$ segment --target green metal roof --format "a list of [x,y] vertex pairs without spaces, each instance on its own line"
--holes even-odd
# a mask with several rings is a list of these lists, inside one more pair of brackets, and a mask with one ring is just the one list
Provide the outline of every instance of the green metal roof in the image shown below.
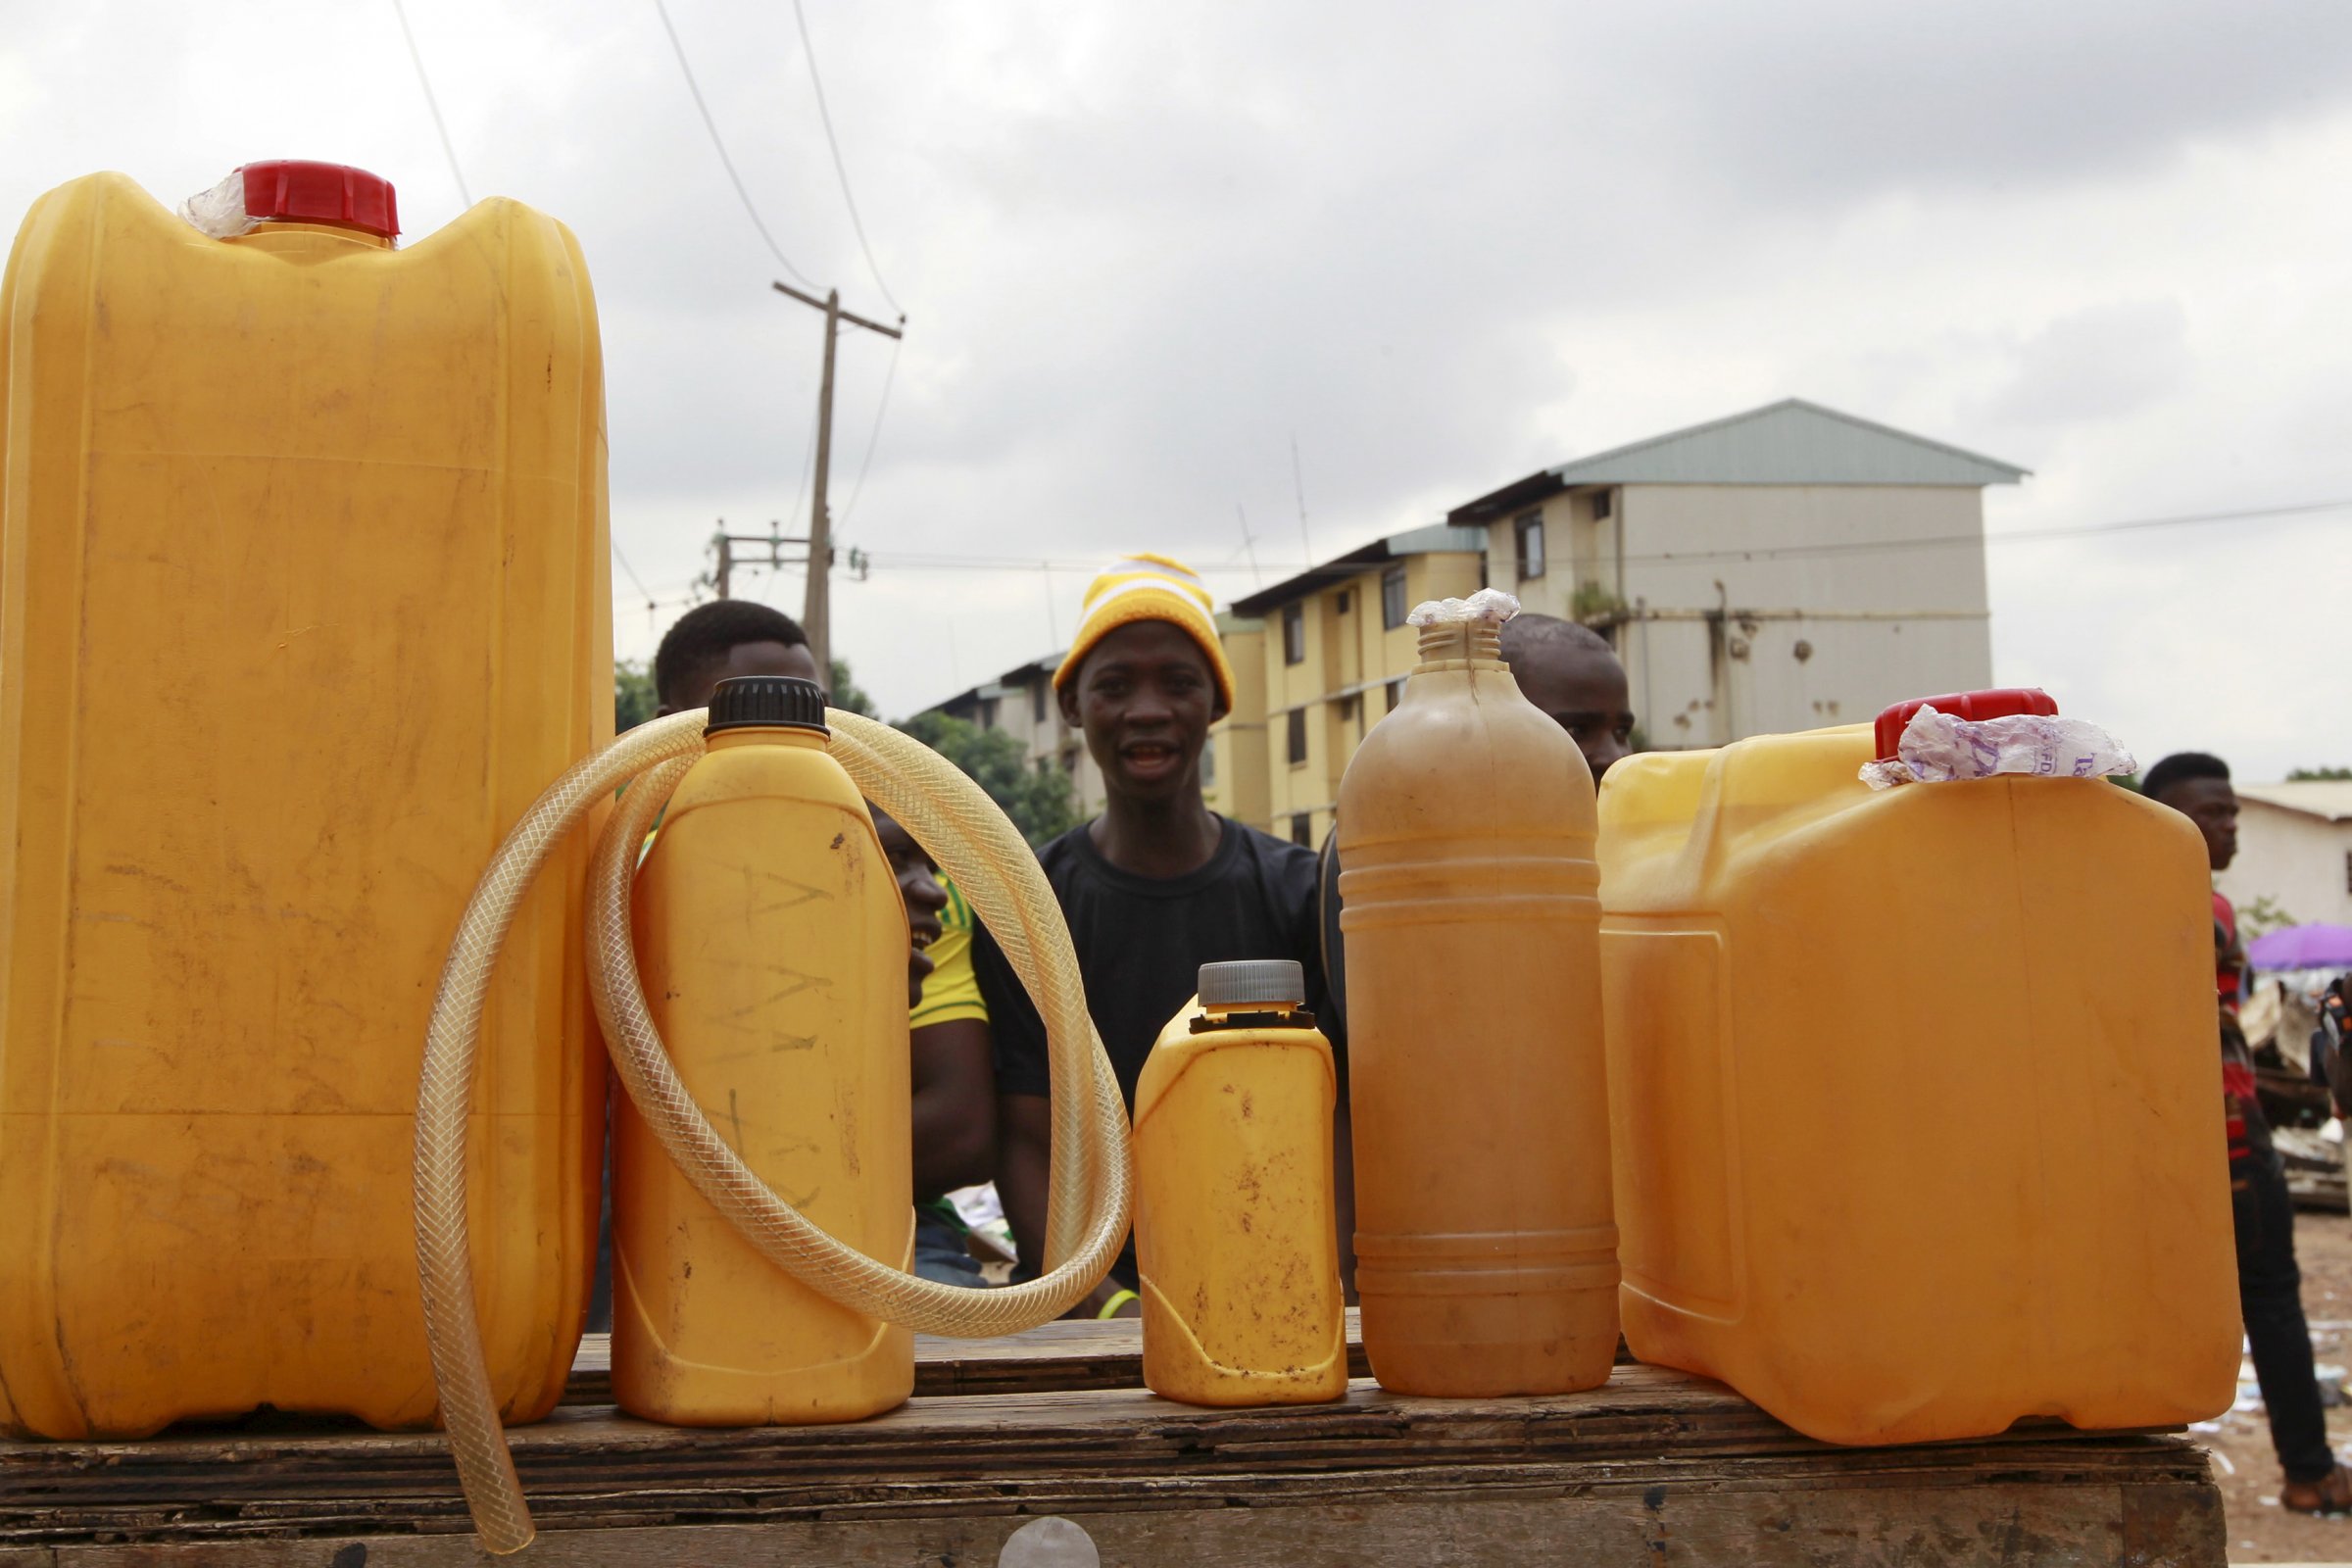
[[2030,472],[2025,468],[1796,399],[1789,399],[1755,410],[1661,435],[1549,468],[1548,475],[1563,486],[1644,483],[1673,484],[1978,486],[2016,482]]

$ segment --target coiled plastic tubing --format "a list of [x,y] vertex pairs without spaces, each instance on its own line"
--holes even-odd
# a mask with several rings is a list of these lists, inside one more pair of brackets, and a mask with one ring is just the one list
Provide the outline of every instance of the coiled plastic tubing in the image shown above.
[[647,1007],[633,949],[629,898],[638,846],[703,746],[704,709],[644,723],[572,767],[534,803],[497,850],[463,915],[439,983],[426,1040],[416,1117],[416,1223],[425,1323],[441,1414],[479,1539],[491,1552],[515,1552],[535,1535],[490,1386],[474,1301],[466,1219],[466,1134],[485,1000],[496,959],[525,892],[560,841],[620,787],[630,785],[598,840],[588,889],[584,941],[594,1005],[614,1068],[637,1109],[694,1187],[778,1267],[844,1308],[939,1336],[981,1338],[1021,1331],[1061,1315],[1102,1280],[1124,1240],[1133,1196],[1126,1113],[1112,1069],[1089,1016],[1074,951],[1056,901],[1030,849],[992,800],[929,749],[873,720],[828,709],[832,754],[863,794],[901,822],[954,879],[990,929],[1038,1006],[1046,1028],[1053,1086],[1048,1271],[1032,1283],[984,1291],[921,1281],[830,1238],[766,1186],[714,1131],[680,1082]]

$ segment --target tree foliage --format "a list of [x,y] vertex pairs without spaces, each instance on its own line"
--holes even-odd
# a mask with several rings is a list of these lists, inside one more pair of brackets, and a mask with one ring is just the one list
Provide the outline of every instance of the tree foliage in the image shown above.
[[981,786],[1033,846],[1041,845],[1076,825],[1077,817],[1070,781],[1063,771],[1043,759],[1032,765],[1021,743],[1004,730],[985,730],[965,720],[931,711],[903,722],[899,728],[935,751]]
[[836,657],[831,662],[831,707],[865,717],[879,719],[880,715],[869,695],[857,685],[847,661]]
[[615,733],[623,732],[653,717],[659,705],[650,669],[643,661],[620,660],[614,663]]
[[2352,781],[2352,767],[2333,766],[2295,767],[2286,774],[2287,781],[2293,782],[2312,781]]

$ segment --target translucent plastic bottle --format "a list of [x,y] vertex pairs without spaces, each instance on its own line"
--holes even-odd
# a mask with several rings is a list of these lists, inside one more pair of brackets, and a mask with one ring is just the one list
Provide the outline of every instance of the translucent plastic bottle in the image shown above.
[[1138,1188],[1135,1234],[1142,1298],[1145,1381],[1159,1396],[1196,1404],[1229,1406],[1314,1402],[1340,1398],[1348,1388],[1344,1301],[1339,1276],[1333,1171],[1336,1075],[1330,1047],[1303,1009],[1303,971],[1294,959],[1204,964],[1199,971],[1199,997],[1168,1023],[1144,1065],[1135,1097],[1134,1147]]
[[1456,619],[1433,604],[1416,611],[1421,656],[1397,708],[1365,737],[1344,776],[1339,805],[1362,1339],[1376,1377],[1392,1391],[1452,1396],[1558,1393],[1604,1383],[1617,1345],[1616,1284],[1598,976],[1592,785],[1576,746],[1559,726],[1526,701],[1496,652],[1500,617],[1517,609],[1506,595],[1481,593]]
[[[1719,751],[1634,756],[1613,767],[1602,795],[1603,950],[1627,1339],[1638,1357],[1722,1379],[1799,1431],[1832,1442],[1875,1444],[1982,1437],[2035,1415],[2094,1428],[2174,1425],[2228,1409],[2234,1393],[2240,1332],[2217,1051],[2208,879],[2203,846],[2188,820],[2104,779],[2016,776],[1870,790],[1856,776],[1876,752],[1868,725],[1741,741]],[[1984,717],[2032,709],[1976,698],[1945,707]]]
[[[911,1263],[912,1230],[906,921],[894,875],[858,790],[828,754],[820,692],[805,680],[754,677],[721,681],[710,707],[708,751],[677,785],[638,875],[634,898],[637,952],[651,1011],[687,1090],[748,1166],[836,1239],[896,1267]],[[913,1388],[911,1334],[831,1303],[772,1265],[694,1190],[624,1099],[615,1112],[612,1381],[616,1402],[635,1415],[677,1425],[799,1424],[858,1419],[903,1403]]]
[[[220,239],[190,226],[119,173],[81,177],[41,197],[23,223],[0,294],[0,1428],[58,1437],[137,1437],[174,1419],[274,1406],[420,1426],[434,1414],[411,1213],[415,1101],[433,982],[478,868],[540,790],[612,733],[601,357],[594,305],[577,242],[554,219],[497,198],[399,250],[388,183],[334,165],[251,165],[224,189],[245,230]],[[489,995],[470,1187],[478,1203],[474,1274],[493,1388],[510,1420],[537,1419],[559,1398],[581,1328],[593,1265],[606,1076],[586,997],[578,928],[589,845],[583,834],[526,903]]]

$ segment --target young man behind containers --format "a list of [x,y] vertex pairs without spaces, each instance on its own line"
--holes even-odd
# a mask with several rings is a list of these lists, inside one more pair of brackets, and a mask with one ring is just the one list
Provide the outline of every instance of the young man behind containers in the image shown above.
[[1626,672],[1607,639],[1586,626],[1550,615],[1522,613],[1503,623],[1499,649],[1524,696],[1562,726],[1577,744],[1596,786],[1610,767],[1630,754],[1634,723]]
[[[989,1180],[993,1172],[995,1100],[987,1021],[968,968],[969,914],[961,914],[959,934],[950,929],[963,909],[962,900],[938,880],[931,862],[902,826],[875,808],[875,824],[908,913],[910,1035],[917,1274],[948,1284],[983,1285],[944,1193]],[[695,608],[673,624],[658,649],[653,671],[660,716],[706,707],[720,680],[752,676],[800,678],[827,686],[799,624],[770,606],[727,599]],[[590,1316],[591,1329],[609,1329],[611,1319],[610,1179]]]
[[[2235,1019],[2243,958],[2233,907],[2218,890],[2213,898],[2224,1086],[2242,1318],[2284,1481],[2278,1500],[2290,1511],[2332,1514],[2352,1511],[2352,1475],[2336,1462],[2328,1442],[2304,1310],[2293,1235],[2294,1210],[2256,1093],[2253,1068]],[[2166,757],[2149,769],[2141,785],[2142,794],[2188,816],[2205,838],[2212,870],[2225,870],[2235,857],[2238,808],[2226,762],[2207,754],[2185,753]]]
[[[1344,1038],[1320,983],[1314,854],[1209,811],[1202,799],[1199,762],[1209,725],[1230,710],[1234,682],[1210,617],[1210,597],[1190,568],[1162,557],[1139,556],[1114,566],[1091,585],[1076,641],[1054,679],[1064,721],[1081,730],[1105,782],[1103,814],[1046,845],[1038,857],[1068,922],[1092,1013],[1131,1111],[1138,1075],[1161,1027],[1193,994],[1200,964],[1236,959],[1296,958],[1310,976],[1307,1005],[1325,1025],[1344,1063]],[[1019,1248],[1021,1278],[1033,1277],[1044,1264],[1050,1140],[1048,1071],[1043,1023],[985,927],[975,938],[975,964],[995,1037],[1000,1114],[998,1188]],[[1136,1268],[1131,1245],[1113,1268],[1114,1281],[1132,1291]],[[1337,1174],[1345,1195],[1349,1174],[1344,1153]]]

